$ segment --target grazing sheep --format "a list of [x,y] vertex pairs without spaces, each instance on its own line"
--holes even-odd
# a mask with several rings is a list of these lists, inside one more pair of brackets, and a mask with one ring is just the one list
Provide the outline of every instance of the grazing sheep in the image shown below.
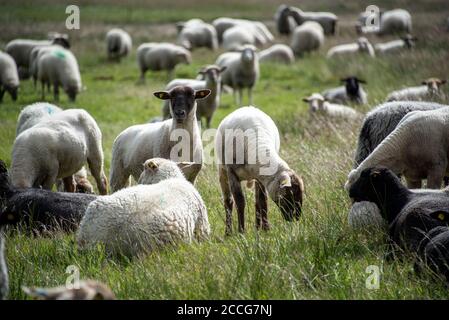
[[143,171],[139,181],[154,184],[133,186],[119,191],[109,196],[101,197],[90,204],[81,223],[77,238],[78,244],[82,249],[100,243],[104,243],[107,251],[112,254],[123,254],[129,256],[134,256],[163,246],[181,241],[189,243],[194,239],[202,240],[209,236],[210,230],[206,207],[200,195],[193,185],[187,181],[175,163],[169,160],[158,158],[145,161]]
[[[356,203],[369,201],[376,204],[389,227],[390,240],[404,249],[409,249],[416,252],[416,248],[423,237],[424,233],[437,226],[447,225],[449,220],[445,220],[447,213],[448,215],[449,195],[447,190],[442,191],[428,190],[410,190],[405,187],[397,176],[389,169],[383,167],[371,168],[363,169],[358,179],[353,182],[347,189],[349,195]],[[443,213],[443,219],[440,219],[440,213]]]
[[41,121],[17,136],[13,145],[11,179],[14,186],[19,188],[40,187],[50,190],[58,178],[63,178],[66,190],[75,191],[75,185],[73,174],[80,170],[87,160],[91,172],[96,181],[100,194],[107,194],[107,180],[103,170],[102,134],[94,119],[85,111],[81,109],[69,109],[55,114],[47,120]]
[[[187,161],[192,161],[198,164],[198,169],[186,178],[193,183],[201,168],[203,151],[201,138],[196,116],[196,100],[206,98],[210,94],[210,90],[206,89],[196,91],[188,86],[179,86],[168,91],[154,92],[155,97],[164,100],[170,100],[170,113],[172,118],[165,121],[132,126],[121,132],[115,140],[113,146],[110,173],[110,180],[111,190],[114,192],[125,187],[132,175],[137,182],[142,172],[142,163],[149,158],[158,157],[179,161],[174,157],[179,157],[179,151],[183,152],[181,158]],[[178,142],[179,135],[183,139]]]
[[294,63],[295,59],[294,54],[292,50],[289,46],[282,44],[276,44],[266,49],[259,53],[259,63],[270,62],[274,62],[279,63],[290,64]]
[[335,103],[339,103],[343,104],[348,103],[367,104],[367,94],[361,85],[367,82],[354,76],[350,76],[339,80],[346,85],[326,90],[322,94],[324,98],[331,102]]
[[[39,122],[45,120],[49,119],[53,114],[63,111],[62,109],[54,105],[47,103],[38,102],[27,106],[23,109],[19,115],[17,127],[16,132],[16,137],[22,132],[30,128]],[[76,192],[83,193],[93,193],[93,187],[87,179],[87,172],[84,167],[76,173],[74,175],[76,186]],[[64,185],[61,180],[58,180],[57,187],[59,191],[64,191]]]
[[99,197],[95,195],[58,192],[52,192],[48,190],[33,188],[16,188],[11,184],[5,163],[0,160],[0,201],[1,205],[0,220],[0,225],[7,224],[20,224],[25,226],[38,233],[55,230],[74,231],[78,226],[82,218],[89,203]]
[[335,35],[336,31],[336,26],[338,18],[335,14],[328,12],[305,12],[298,8],[294,7],[290,7],[290,14],[298,25],[302,25],[306,22],[310,21],[318,23],[321,25],[325,34]]
[[387,97],[386,101],[396,101],[400,100],[402,101],[406,100],[411,101],[426,101],[445,98],[444,92],[442,91],[441,86],[447,82],[446,80],[442,80],[437,78],[430,78],[423,81],[421,86],[411,87],[406,88],[399,90],[391,92]]
[[53,85],[54,94],[54,98],[57,102],[59,99],[59,87],[61,86],[68,96],[70,101],[75,101],[77,93],[80,93],[82,88],[81,77],[77,60],[72,52],[61,47],[57,46],[39,56],[37,63],[37,77],[42,86],[42,100],[45,100],[45,85],[49,86]]
[[321,94],[317,93],[313,93],[312,95],[306,98],[303,98],[303,101],[309,104],[309,109],[311,113],[315,113],[322,114],[327,116],[340,118],[351,119],[357,119],[362,117],[362,114],[350,107],[342,105],[331,103],[326,100]]
[[167,70],[169,78],[173,78],[173,72],[176,65],[181,63],[190,64],[192,59],[189,51],[183,47],[168,43],[144,43],[139,46],[137,50],[137,58],[139,67],[141,74],[139,80],[143,82],[145,79],[145,74],[147,70],[156,71]]
[[[448,175],[448,154],[449,146],[446,138],[449,127],[449,107],[445,107],[439,109],[428,111],[415,111],[404,117],[398,125],[356,169],[352,170],[348,177],[347,185],[351,185],[360,175],[363,170],[369,167],[385,166],[397,174],[403,174],[407,181],[407,185],[412,188],[421,188],[421,179],[427,179],[427,187],[433,189],[439,189],[444,177]],[[425,140],[425,144],[417,143]]]
[[255,48],[251,46],[246,46],[241,49],[241,52],[230,52],[224,53],[218,57],[215,64],[221,67],[226,67],[226,69],[222,75],[222,84],[232,87],[237,105],[240,106],[242,103],[242,92],[244,88],[248,88],[248,97],[250,105],[253,102],[252,93],[253,88],[258,80],[260,72],[259,67],[259,59],[255,51]]
[[50,36],[51,40],[38,40],[18,39],[10,41],[5,47],[5,51],[12,56],[15,61],[17,66],[20,79],[25,79],[29,77],[29,73],[28,73],[30,54],[35,47],[42,46],[59,45],[69,50],[70,46],[67,35],[55,33]]
[[9,281],[7,265],[5,255],[5,244],[4,227],[1,223],[0,226],[0,300],[6,300],[8,296],[9,288]]
[[0,103],[2,102],[4,94],[7,91],[10,95],[13,101],[16,101],[17,99],[19,84],[19,77],[17,67],[15,62],[12,57],[8,54],[0,51]]
[[359,33],[374,33],[380,35],[380,36],[385,35],[403,33],[412,33],[412,20],[411,16],[409,12],[403,9],[395,9],[390,11],[380,12],[379,20],[379,28],[368,28],[362,24],[358,23],[356,26],[356,31]]
[[53,288],[22,287],[24,293],[33,298],[39,300],[114,300],[116,299],[115,295],[108,286],[100,282],[92,280],[87,280],[78,282],[76,287],[70,289],[66,286],[61,286]]
[[215,51],[218,47],[218,42],[217,33],[214,27],[210,24],[205,23],[202,19],[192,19],[186,22],[177,24],[178,34],[178,44],[189,50],[201,47],[205,47]]
[[215,28],[216,29],[219,43],[223,43],[223,35],[226,30],[236,26],[241,26],[245,28],[250,33],[254,36],[257,45],[263,46],[270,42],[274,41],[274,37],[268,29],[264,24],[258,21],[247,20],[243,19],[236,19],[223,17],[215,19],[212,23]]
[[289,35],[293,31],[296,26],[296,23],[294,19],[291,15],[291,11],[290,7],[284,4],[283,4],[278,7],[274,17],[275,20],[278,33],[282,35]]
[[256,45],[256,39],[253,33],[245,26],[239,25],[233,27],[226,30],[223,34],[223,48],[227,51],[231,51],[240,49],[243,45]]
[[373,46],[366,37],[359,37],[356,42],[352,43],[344,44],[335,46],[330,49],[327,54],[327,58],[331,58],[336,56],[343,57],[347,56],[348,54],[365,53],[374,58],[375,56],[375,51]]
[[377,229],[383,229],[386,227],[386,223],[382,216],[378,206],[375,203],[367,201],[360,201],[353,204],[348,215],[348,223],[350,227],[354,230]]
[[243,233],[245,229],[244,218],[245,198],[241,188],[241,181],[255,182],[256,202],[256,228],[269,229],[267,212],[268,208],[267,195],[277,204],[285,220],[290,221],[300,219],[303,200],[304,186],[301,177],[297,175],[279,155],[280,139],[278,130],[272,119],[259,109],[250,106],[240,108],[225,117],[219,125],[215,141],[215,152],[218,166],[219,178],[226,214],[226,234],[230,234],[232,230],[232,220],[233,202],[236,206],[238,215],[238,230]]
[[413,102],[402,101],[398,102],[391,102],[382,104],[371,110],[366,116],[364,120],[359,134],[357,146],[354,158],[354,168],[356,168],[397,126],[404,116],[413,111],[421,111],[434,110],[446,106],[441,104],[422,102]]
[[132,40],[130,36],[127,32],[122,29],[115,28],[108,31],[106,35],[106,40],[107,54],[109,59],[114,59],[120,61],[120,59],[126,56],[131,52],[132,48]]
[[[206,127],[210,128],[211,119],[215,111],[218,107],[220,103],[221,85],[221,75],[226,69],[226,67],[219,67],[215,65],[207,65],[198,72],[204,78],[203,80],[191,79],[177,79],[173,80],[166,86],[165,90],[169,91],[170,90],[177,86],[188,86],[194,89],[194,90],[209,89],[211,93],[207,98],[197,101],[197,110],[196,114],[197,120],[201,121],[202,117],[206,119]],[[166,100],[163,107],[163,120],[170,118],[170,103]]]
[[420,243],[418,249],[418,255],[420,259],[415,264],[415,271],[420,272],[423,266],[426,266],[436,274],[441,275],[449,282],[449,228],[446,226],[440,226],[430,230],[424,237]]
[[415,43],[418,39],[415,37],[409,34],[405,36],[400,38],[400,39],[387,42],[383,43],[379,43],[374,46],[377,53],[385,54],[388,53],[396,52],[401,50],[404,48],[409,50],[414,48],[415,47]]
[[323,45],[324,41],[324,34],[322,26],[316,22],[308,21],[299,26],[294,29],[292,37],[290,46],[296,55],[300,56],[304,53],[319,49]]

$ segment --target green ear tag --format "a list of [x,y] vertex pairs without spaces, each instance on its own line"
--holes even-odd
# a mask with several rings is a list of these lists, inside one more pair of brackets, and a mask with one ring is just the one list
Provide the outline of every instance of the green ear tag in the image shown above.
[[445,214],[443,213],[439,213],[438,215],[438,219],[442,221],[446,220],[445,219]]

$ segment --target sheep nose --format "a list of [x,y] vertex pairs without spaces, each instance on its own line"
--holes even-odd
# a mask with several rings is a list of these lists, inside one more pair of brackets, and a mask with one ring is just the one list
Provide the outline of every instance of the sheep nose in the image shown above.
[[181,118],[185,117],[186,113],[185,110],[176,110],[174,113],[176,117]]

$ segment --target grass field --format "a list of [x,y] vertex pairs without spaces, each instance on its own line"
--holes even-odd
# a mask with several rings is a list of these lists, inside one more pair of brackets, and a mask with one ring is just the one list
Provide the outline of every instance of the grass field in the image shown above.
[[[212,230],[211,241],[169,248],[136,259],[108,258],[101,247],[85,252],[78,252],[74,235],[56,235],[50,238],[35,238],[16,232],[8,232],[7,253],[11,284],[10,299],[23,299],[22,285],[54,286],[65,283],[67,265],[79,266],[82,278],[95,278],[108,284],[120,299],[430,299],[448,299],[449,293],[442,281],[434,281],[428,274],[418,277],[413,271],[411,257],[401,261],[384,261],[385,236],[377,233],[356,234],[347,227],[347,213],[351,203],[342,187],[352,164],[352,157],[360,123],[331,122],[310,118],[306,105],[301,100],[305,95],[337,85],[340,77],[355,74],[368,81],[369,106],[357,108],[364,113],[383,100],[388,92],[406,85],[414,85],[431,76],[446,78],[449,74],[449,34],[443,27],[449,12],[446,0],[418,1],[378,1],[378,5],[385,8],[404,7],[412,12],[415,33],[419,40],[416,50],[396,56],[369,59],[362,57],[337,61],[326,61],[325,56],[328,47],[354,39],[356,35],[351,24],[370,1],[315,1],[301,1],[301,8],[334,11],[340,16],[341,26],[338,36],[326,39],[325,47],[318,52],[299,59],[293,66],[262,65],[260,80],[255,89],[255,104],[274,119],[282,134],[281,155],[304,179],[306,192],[303,216],[299,223],[286,223],[274,204],[270,203],[269,214],[272,230],[268,232],[255,232],[254,227],[253,191],[247,190],[247,234],[224,237],[224,213],[215,166],[209,165],[201,172],[197,186],[207,206]],[[108,62],[105,56],[104,34],[112,26],[122,26],[133,35],[134,47],[143,42],[164,40],[175,41],[176,30],[172,22],[198,17],[208,20],[221,16],[230,16],[262,19],[273,29],[272,18],[279,1],[213,1],[189,0],[180,2],[175,0],[131,1],[124,5],[117,1],[80,1],[81,29],[70,33],[73,49],[79,61],[83,82],[87,88],[74,103],[69,103],[65,95],[61,96],[60,106],[85,108],[97,121],[103,133],[106,169],[109,174],[112,142],[120,132],[131,125],[143,123],[161,112],[161,103],[151,93],[162,89],[167,81],[165,73],[149,73],[145,85],[137,85],[138,71],[134,52],[120,64]],[[45,38],[48,31],[64,32],[65,6],[59,0],[40,1],[0,1],[0,49],[10,40],[19,37]],[[0,158],[10,164],[16,121],[21,108],[41,98],[29,80],[21,83],[18,102],[13,103],[7,95],[0,107]],[[176,77],[193,77],[202,65],[213,63],[219,53],[201,49],[193,52],[193,64],[176,68]],[[382,272],[379,290],[366,289],[366,268],[371,265],[379,266]],[[230,95],[224,95],[221,109],[214,115],[213,128],[236,107]],[[373,42],[385,40],[372,37]]]

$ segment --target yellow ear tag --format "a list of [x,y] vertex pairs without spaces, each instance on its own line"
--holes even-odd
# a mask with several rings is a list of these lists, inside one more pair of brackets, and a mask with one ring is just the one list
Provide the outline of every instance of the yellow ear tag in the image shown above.
[[439,214],[438,215],[438,219],[442,221],[446,220],[445,219],[445,214],[441,213]]

